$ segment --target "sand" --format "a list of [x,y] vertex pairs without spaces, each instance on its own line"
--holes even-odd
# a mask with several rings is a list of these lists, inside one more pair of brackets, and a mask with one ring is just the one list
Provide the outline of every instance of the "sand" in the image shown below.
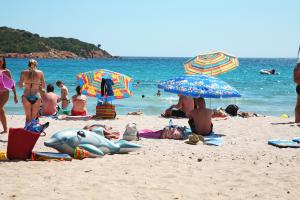
[[[141,150],[133,153],[122,155],[106,155],[102,158],[67,161],[38,161],[0,162],[0,199],[124,199],[252,199],[299,199],[300,193],[300,149],[282,149],[267,145],[267,140],[273,138],[289,139],[300,136],[300,127],[292,124],[282,124],[274,125],[270,123],[286,123],[294,120],[274,117],[256,117],[254,118],[231,118],[227,120],[214,121],[215,133],[224,134],[224,145],[218,147],[200,144],[196,145],[187,145],[183,141],[143,139],[137,142],[143,146]],[[89,121],[89,123],[100,123],[110,125],[119,131],[123,132],[127,123],[132,122],[137,123],[138,128],[160,129],[168,124],[168,120],[155,116],[119,116],[118,120],[105,120]],[[50,121],[50,126],[46,131],[48,136],[39,138],[34,150],[39,151],[55,151],[44,146],[43,141],[51,136],[55,132],[68,127],[83,127],[87,121],[70,121],[42,119],[42,122]],[[23,127],[24,116],[8,116],[10,127]],[[7,135],[0,135],[0,150],[6,150]],[[187,119],[174,119],[174,124],[187,125]]]

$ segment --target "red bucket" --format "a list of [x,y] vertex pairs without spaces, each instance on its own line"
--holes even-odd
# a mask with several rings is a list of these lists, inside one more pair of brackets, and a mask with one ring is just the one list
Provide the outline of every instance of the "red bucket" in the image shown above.
[[30,158],[31,156],[32,151],[36,143],[40,136],[40,134],[38,133],[31,132],[27,131],[22,128],[10,128],[9,131],[8,139],[7,152],[7,158],[11,160],[25,160]]

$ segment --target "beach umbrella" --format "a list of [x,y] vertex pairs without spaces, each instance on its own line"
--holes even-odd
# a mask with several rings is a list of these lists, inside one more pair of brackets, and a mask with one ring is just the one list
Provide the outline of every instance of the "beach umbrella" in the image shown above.
[[235,69],[239,64],[239,62],[237,58],[233,56],[223,52],[219,51],[214,51],[202,54],[201,54],[191,59],[184,63],[185,73],[189,75],[196,74],[206,74],[211,76],[215,76],[219,74],[227,72],[227,71]]
[[[110,101],[112,100],[126,98],[132,96],[132,85],[133,79],[130,77],[117,72],[114,72],[109,70],[103,69],[98,69],[100,70],[86,72],[78,74],[77,77],[77,83],[81,86],[82,94],[84,94],[92,97],[96,97],[103,100]],[[103,79],[108,79],[112,80],[113,83],[112,88],[113,93],[112,96],[104,96],[102,95],[101,86]]]
[[205,75],[184,75],[159,83],[158,88],[162,89],[167,92],[178,94],[181,94],[185,96],[189,96],[195,98],[203,97],[204,98],[220,98],[239,97],[241,96],[238,91],[227,83],[217,78]]

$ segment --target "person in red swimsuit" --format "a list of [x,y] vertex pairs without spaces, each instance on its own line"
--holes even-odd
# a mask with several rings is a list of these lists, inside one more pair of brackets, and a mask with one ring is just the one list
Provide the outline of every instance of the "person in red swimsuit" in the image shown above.
[[71,111],[71,115],[74,116],[85,116],[87,115],[86,102],[87,98],[86,96],[81,94],[81,88],[82,87],[78,86],[76,88],[76,95],[72,96],[72,100],[73,106]]

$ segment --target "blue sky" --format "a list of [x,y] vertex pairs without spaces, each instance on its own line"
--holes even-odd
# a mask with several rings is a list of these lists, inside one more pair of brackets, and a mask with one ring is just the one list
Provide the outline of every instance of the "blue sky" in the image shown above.
[[201,52],[212,50],[223,50],[241,57],[295,57],[300,43],[300,0],[251,0],[247,1],[239,0],[217,0],[213,1],[189,0],[85,0],[1,0],[0,25],[27,30],[45,37],[54,36],[72,37],[87,42],[96,44],[100,43],[104,49],[114,55],[125,56],[169,56],[174,57],[193,56]]

